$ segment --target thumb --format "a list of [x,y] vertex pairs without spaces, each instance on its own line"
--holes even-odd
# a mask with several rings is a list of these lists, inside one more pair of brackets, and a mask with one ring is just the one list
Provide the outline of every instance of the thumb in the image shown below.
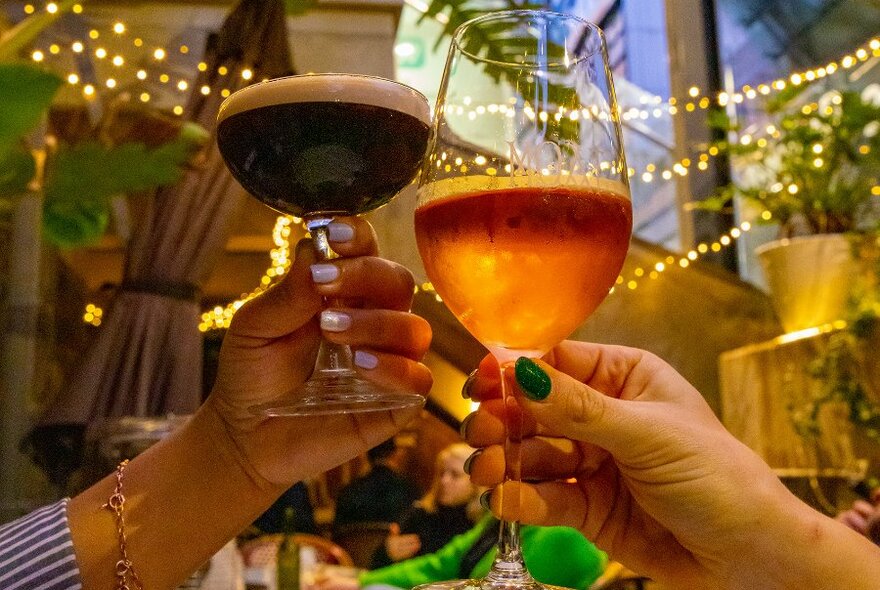
[[287,335],[299,329],[321,310],[322,302],[320,295],[316,292],[309,268],[316,261],[310,239],[299,240],[296,246],[295,256],[286,276],[277,284],[259,296],[249,301],[235,314],[230,330],[237,335],[265,338],[275,338]]
[[644,429],[629,406],[634,403],[611,397],[591,387],[552,367],[544,361],[521,357],[516,363],[505,368],[505,380],[517,397],[525,412],[530,414],[549,436],[559,436],[596,445],[616,455],[632,447],[632,442]]

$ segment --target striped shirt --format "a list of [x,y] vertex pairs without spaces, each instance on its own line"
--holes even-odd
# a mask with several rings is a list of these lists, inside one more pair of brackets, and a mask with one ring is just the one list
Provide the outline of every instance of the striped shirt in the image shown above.
[[37,510],[24,517],[0,527],[0,590],[81,590],[82,586],[68,525],[65,499]]

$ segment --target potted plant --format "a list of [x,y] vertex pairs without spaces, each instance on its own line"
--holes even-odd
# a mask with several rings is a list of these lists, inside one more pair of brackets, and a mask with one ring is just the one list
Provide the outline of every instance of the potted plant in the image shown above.
[[[701,204],[703,208],[719,210],[736,197],[757,210],[763,221],[778,224],[780,239],[761,246],[756,251],[764,270],[775,308],[786,331],[790,332],[818,326],[843,318],[850,288],[860,271],[856,253],[862,240],[876,238],[880,223],[880,86],[873,83],[860,92],[853,90],[829,90],[814,100],[805,100],[802,86],[781,94],[767,105],[768,123],[761,134],[739,133],[738,139],[719,144],[718,148],[734,157],[735,181],[721,189],[718,194]],[[723,117],[715,123],[730,132],[737,130]]]

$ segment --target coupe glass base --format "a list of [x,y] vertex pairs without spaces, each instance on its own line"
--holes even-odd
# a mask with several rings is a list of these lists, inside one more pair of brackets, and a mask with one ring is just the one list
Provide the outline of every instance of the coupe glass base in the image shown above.
[[[389,411],[423,406],[426,398],[415,393],[391,390],[360,378],[353,372],[343,371],[338,374],[314,376],[299,388],[276,400],[252,407],[250,411],[266,417],[336,415],[345,414]],[[321,373],[332,373],[332,371],[324,371]]]

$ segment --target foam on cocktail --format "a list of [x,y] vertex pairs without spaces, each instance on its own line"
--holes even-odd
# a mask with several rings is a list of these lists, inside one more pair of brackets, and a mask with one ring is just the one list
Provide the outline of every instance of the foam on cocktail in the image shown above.
[[567,187],[587,188],[606,193],[610,193],[631,201],[629,186],[620,181],[591,175],[551,174],[519,174],[512,176],[508,173],[501,173],[495,176],[483,175],[475,175],[446,178],[424,185],[419,190],[420,206],[430,202],[452,196],[479,191],[487,191],[529,187],[538,188]]
[[238,113],[258,108],[281,104],[313,102],[329,102],[359,104],[382,107],[402,112],[430,125],[430,112],[427,102],[421,93],[410,87],[384,78],[352,74],[309,74],[274,79],[249,86],[233,94],[221,105],[218,116],[218,122]]

